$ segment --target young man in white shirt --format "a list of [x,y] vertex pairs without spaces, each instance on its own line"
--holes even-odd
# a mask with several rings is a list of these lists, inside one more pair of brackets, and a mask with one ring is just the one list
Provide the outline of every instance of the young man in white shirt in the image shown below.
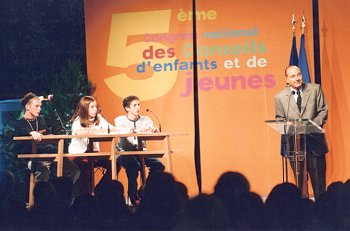
[[[158,132],[158,128],[154,127],[153,122],[149,117],[140,115],[140,101],[138,97],[133,95],[126,97],[123,101],[123,107],[127,115],[119,116],[115,119],[115,127],[118,133],[122,134],[135,133],[151,133]],[[128,194],[133,205],[138,205],[141,199],[137,191],[137,179],[141,164],[139,158],[136,156],[123,155],[118,157],[118,165],[122,166],[126,169],[126,173],[128,178]],[[120,138],[117,148],[124,151],[132,151],[139,150],[138,143],[138,139],[135,137]],[[150,169],[150,174],[156,172],[163,172],[165,168],[163,164],[156,158],[145,158],[145,163]],[[144,142],[142,149],[146,150],[146,145]]]

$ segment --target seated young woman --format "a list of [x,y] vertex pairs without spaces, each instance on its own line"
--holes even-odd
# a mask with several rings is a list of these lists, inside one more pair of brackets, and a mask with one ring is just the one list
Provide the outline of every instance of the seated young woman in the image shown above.
[[[84,96],[80,100],[71,120],[72,122],[72,134],[75,135],[91,133],[97,134],[100,133],[114,132],[115,130],[114,126],[110,124],[99,114],[99,110],[98,105],[94,97],[90,96]],[[91,176],[93,173],[91,160],[85,157],[77,157],[72,160],[79,166],[81,172],[79,180],[80,180],[80,194],[91,194]],[[99,142],[89,142],[89,138],[73,138],[69,146],[68,151],[70,153],[80,153],[89,152],[100,151]],[[103,177],[100,182],[112,179],[110,175],[111,165],[109,160],[98,160],[94,162],[94,166],[100,166],[106,169],[106,171]]]

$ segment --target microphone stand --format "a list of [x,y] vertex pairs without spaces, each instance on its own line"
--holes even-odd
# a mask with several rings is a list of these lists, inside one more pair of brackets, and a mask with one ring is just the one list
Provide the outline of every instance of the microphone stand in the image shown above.
[[[284,127],[284,134],[282,137],[282,155],[283,153],[283,147],[285,147],[286,154],[287,155],[283,157],[283,160],[286,160],[284,161],[282,161],[283,177],[283,181],[284,183],[284,178],[286,178],[286,182],[288,183],[288,172],[287,159],[284,158],[287,157],[288,159],[287,144],[287,140],[288,138],[286,133],[287,133],[288,128],[289,116],[290,102],[291,96],[295,94],[295,91],[292,91],[289,96],[288,101],[287,113],[286,115]],[[284,177],[284,173],[286,174]]]
[[[68,130],[66,128],[63,123],[63,122],[56,109],[53,110],[59,122],[61,127],[67,136],[69,134]],[[54,95],[52,94],[48,95],[47,97],[43,96],[39,96],[39,97],[41,101],[46,101],[50,102],[54,99]]]
[[152,110],[148,109],[146,109],[146,111],[152,113],[154,115],[158,122],[159,126],[158,125],[159,129],[159,132],[161,132],[161,125],[160,121],[158,117]]
[[60,123],[62,129],[65,131],[66,135],[70,134],[69,133],[67,129],[65,127],[61,119],[61,118],[55,108],[54,111],[54,112],[56,116]]

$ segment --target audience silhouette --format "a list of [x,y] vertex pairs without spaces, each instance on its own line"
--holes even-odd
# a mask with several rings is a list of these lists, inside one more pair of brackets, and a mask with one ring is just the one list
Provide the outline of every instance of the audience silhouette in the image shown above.
[[290,183],[283,183],[275,186],[270,193],[267,198],[265,202],[265,217],[267,228],[271,229],[284,230],[298,230],[309,229],[311,224],[309,222],[307,214],[309,214],[309,210],[312,208],[308,202],[308,199],[302,199],[300,191],[296,186]]
[[220,199],[224,205],[227,213],[230,220],[230,228],[236,229],[239,228],[238,222],[238,217],[242,211],[240,207],[241,199],[243,195],[248,198],[247,194],[249,193],[250,189],[250,185],[248,181],[245,176],[240,173],[236,172],[226,172],[220,176],[214,190],[214,195]]
[[99,184],[95,191],[95,214],[97,222],[96,224],[96,228],[100,228],[103,230],[109,230],[113,229],[123,230],[127,228],[124,221],[130,217],[131,211],[127,205],[124,196],[124,189],[122,184],[119,181],[111,180],[106,182],[103,184]]
[[34,230],[37,229],[43,230],[44,229],[48,229],[52,230],[56,229],[56,224],[57,226],[56,219],[58,210],[58,206],[55,188],[50,182],[44,181],[38,181],[35,186],[33,191],[34,199],[34,206],[30,209],[29,213],[28,224],[29,228]]
[[0,170],[0,229],[9,230],[19,230],[24,228],[27,216],[26,204],[15,199],[14,194],[15,177],[10,171]]
[[143,198],[139,207],[135,214],[135,220],[134,224],[136,229],[153,230],[167,230],[173,227],[176,221],[179,212],[182,205],[183,199],[179,192],[177,184],[174,178],[171,174],[162,172],[155,172],[149,175],[145,186]]
[[226,212],[224,203],[214,195],[201,194],[189,200],[184,206],[180,213],[178,221],[175,225],[174,230],[228,230],[230,227],[230,220],[227,211]]
[[144,195],[140,205],[135,207],[127,204],[124,195],[124,187],[119,181],[109,180],[104,181],[96,186],[95,195],[83,194],[73,200],[73,182],[67,177],[57,177],[50,182],[38,182],[34,189],[34,206],[28,210],[25,203],[17,201],[14,196],[15,177],[10,171],[0,171],[0,229],[11,230],[350,230],[350,179],[344,183],[340,182],[334,182],[329,185],[325,193],[316,201],[301,198],[300,190],[292,183],[282,183],[275,186],[271,191],[265,201],[256,193],[251,191],[248,179],[242,174],[238,172],[226,172],[219,177],[212,194],[199,194],[190,199],[186,185],[175,180],[174,176],[169,173],[160,172],[152,174],[148,177],[144,191]]

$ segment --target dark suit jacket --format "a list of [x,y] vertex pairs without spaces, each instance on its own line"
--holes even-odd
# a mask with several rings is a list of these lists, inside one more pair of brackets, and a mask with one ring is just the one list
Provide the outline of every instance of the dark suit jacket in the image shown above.
[[[277,120],[279,118],[291,120],[298,119],[309,119],[316,123],[318,126],[322,127],[325,123],[327,119],[328,113],[328,107],[326,102],[325,97],[321,88],[319,84],[304,83],[302,87],[302,100],[301,111],[299,111],[298,107],[295,100],[291,94],[291,87],[286,87],[275,96],[275,116]],[[316,156],[321,156],[328,152],[328,148],[326,140],[325,135],[321,133],[322,134],[312,134],[307,137],[307,151],[311,153]],[[289,112],[288,109],[288,103],[289,105]]]

